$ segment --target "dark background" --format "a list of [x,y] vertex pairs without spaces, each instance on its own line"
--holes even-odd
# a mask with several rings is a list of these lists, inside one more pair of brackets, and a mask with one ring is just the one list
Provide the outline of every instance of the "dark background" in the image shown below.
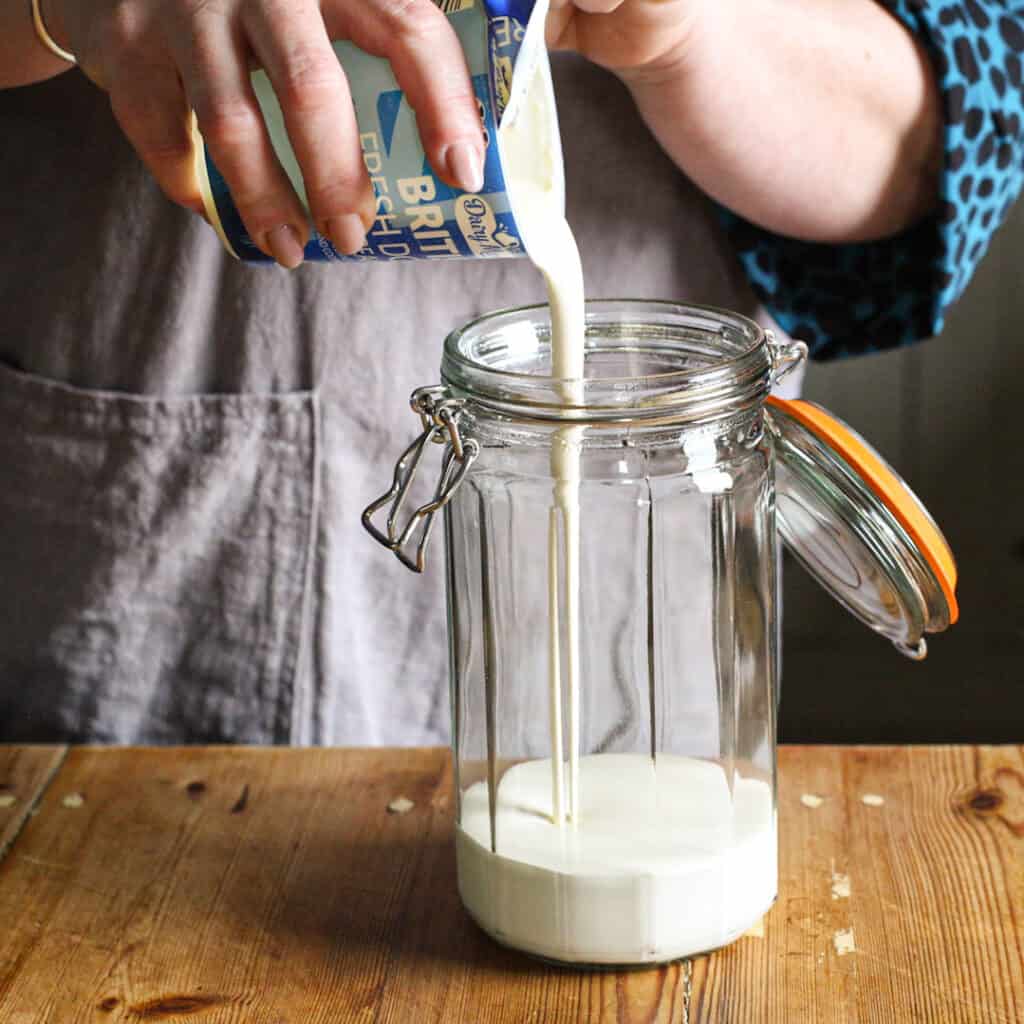
[[825,405],[863,433],[912,486],[945,532],[959,564],[960,623],[929,641],[929,658],[913,664],[847,614],[821,590],[790,557],[785,565],[783,682],[780,725],[782,742],[1024,742],[1024,206],[1022,202],[999,234],[968,292],[953,311],[941,338],[898,352],[810,366],[804,395]]

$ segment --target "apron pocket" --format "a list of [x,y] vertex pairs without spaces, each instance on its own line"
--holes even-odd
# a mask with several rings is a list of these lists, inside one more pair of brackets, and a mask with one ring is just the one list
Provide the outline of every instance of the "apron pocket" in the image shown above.
[[0,366],[0,741],[143,743],[289,742],[303,731],[296,694],[304,659],[305,614],[316,505],[317,401],[314,393],[164,397],[81,390]]

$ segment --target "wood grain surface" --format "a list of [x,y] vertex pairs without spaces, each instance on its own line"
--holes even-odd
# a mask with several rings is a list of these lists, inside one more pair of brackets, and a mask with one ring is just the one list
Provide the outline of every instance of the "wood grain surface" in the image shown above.
[[[744,1021],[786,1022],[970,1022],[974,1024],[1020,1024],[1024,1013],[1024,751],[1013,747],[787,748],[780,750],[780,899],[766,919],[764,939],[744,942],[694,962],[690,1019],[695,1022]],[[801,799],[821,797],[821,806],[809,807]]]
[[[960,748],[791,748],[780,751],[780,898],[761,928],[724,950],[656,970],[591,973],[551,967],[500,948],[476,929],[460,908],[455,884],[449,757],[438,750],[72,750],[48,783],[61,752],[0,750],[0,783],[43,796],[0,863],[0,1020],[5,1024],[59,1024],[166,1021],[176,1024],[448,1024],[675,1024],[695,1022],[1024,1022],[1024,750]],[[402,795],[415,804],[406,814],[388,813],[388,804]]]
[[0,859],[14,841],[33,811],[40,796],[60,766],[67,748],[42,746],[21,748],[0,746]]

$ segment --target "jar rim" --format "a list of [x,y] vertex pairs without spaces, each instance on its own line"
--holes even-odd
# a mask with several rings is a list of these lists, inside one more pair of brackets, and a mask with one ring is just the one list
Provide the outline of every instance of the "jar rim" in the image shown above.
[[[451,332],[445,341],[441,372],[444,383],[470,401],[516,417],[578,421],[664,418],[689,420],[732,413],[762,403],[769,390],[774,362],[767,332],[753,320],[738,313],[708,305],[644,299],[607,299],[586,301],[588,371],[582,383],[582,400],[572,405],[565,402],[567,381],[536,370],[540,355],[546,368],[550,355],[550,310],[546,304],[522,305],[488,313]],[[600,362],[611,357],[610,363],[637,363],[649,357],[658,368],[638,373],[601,374]],[[532,356],[535,364],[531,373],[516,367]]]

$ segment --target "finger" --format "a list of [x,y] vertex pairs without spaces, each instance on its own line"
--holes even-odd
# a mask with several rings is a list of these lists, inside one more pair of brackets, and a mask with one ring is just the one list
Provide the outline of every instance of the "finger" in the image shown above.
[[280,264],[291,269],[301,263],[309,233],[307,216],[276,156],[252,89],[242,40],[222,17],[211,15],[192,22],[188,31],[171,41],[182,72],[186,96],[197,117],[199,129],[217,167],[227,183],[239,214],[252,240]]
[[183,89],[173,65],[169,62],[156,64],[123,64],[110,89],[110,99],[113,112],[126,136],[165,194],[174,202],[206,216],[195,178],[190,117]]
[[589,15],[604,15],[614,13],[626,0],[551,0],[549,11],[545,25],[545,37],[548,47],[553,50],[580,50],[580,33],[585,31],[585,26]]
[[481,119],[462,47],[446,16],[429,0],[362,0],[344,5],[338,0],[327,0],[324,7],[330,31],[336,18],[344,33],[363,50],[389,59],[399,85],[416,114],[418,130],[429,162],[438,176],[454,187],[473,192],[483,188],[484,146]]
[[286,5],[275,2],[249,4],[244,8],[243,18],[253,49],[269,77],[281,108],[291,145],[299,163],[314,224],[342,251],[353,254],[365,245],[365,233],[374,216],[374,196],[363,161],[357,124],[348,83],[330,43],[319,7],[311,0]]
[[575,49],[575,6],[568,0],[557,0],[551,6],[545,22],[545,40],[548,47],[553,50],[562,49]]

